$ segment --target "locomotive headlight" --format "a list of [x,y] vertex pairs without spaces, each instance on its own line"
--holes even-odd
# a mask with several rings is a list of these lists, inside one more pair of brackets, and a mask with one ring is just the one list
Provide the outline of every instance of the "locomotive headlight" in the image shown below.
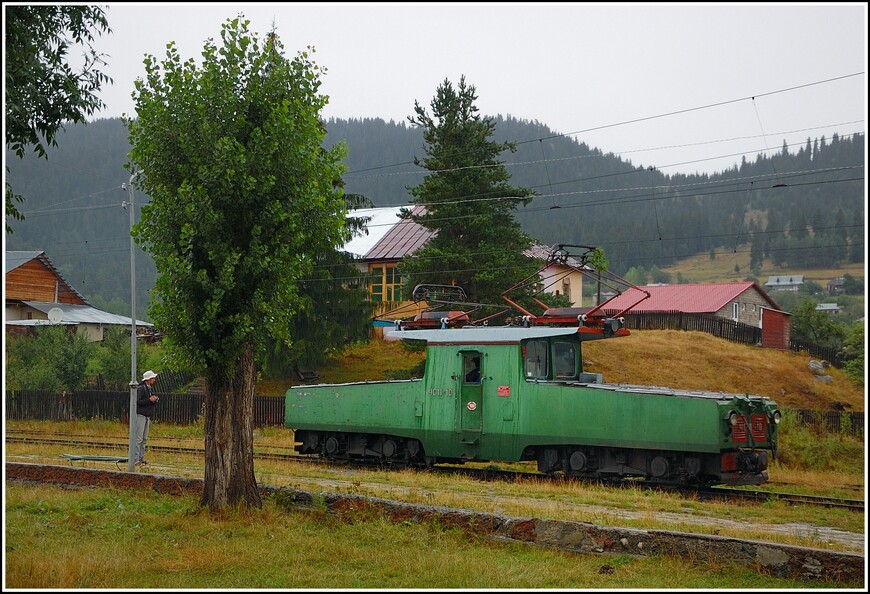
[[738,422],[739,418],[739,416],[737,412],[732,410],[728,414],[728,420],[731,425],[732,426],[736,426]]
[[774,424],[779,424],[781,420],[782,416],[780,411],[779,410],[775,410],[771,417]]

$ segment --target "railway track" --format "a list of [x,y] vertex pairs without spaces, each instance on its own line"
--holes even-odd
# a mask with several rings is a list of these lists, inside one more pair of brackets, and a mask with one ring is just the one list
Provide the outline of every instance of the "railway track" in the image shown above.
[[[863,500],[845,499],[789,493],[717,487],[698,489],[648,484],[638,481],[594,481],[599,484],[625,488],[651,488],[670,491],[704,500],[744,500],[762,503],[773,501],[845,509],[863,513],[865,504]],[[24,431],[6,430],[5,443],[29,443],[41,445],[69,446],[102,450],[127,450],[130,442],[117,439],[98,439],[87,436],[63,435],[56,434],[35,436]],[[524,480],[533,481],[556,481],[567,482],[579,480],[562,475],[550,475],[534,472],[512,471],[493,468],[476,468],[461,466],[434,466],[424,471],[465,476],[483,481],[502,480],[516,482]],[[335,466],[336,464],[314,457],[297,455],[290,446],[254,446],[254,459],[275,460],[290,463],[302,463]],[[198,441],[192,438],[161,437],[149,440],[148,450],[169,453],[192,455],[203,455],[203,448],[180,445],[185,442]],[[389,467],[368,462],[349,462],[340,464],[366,468]]]

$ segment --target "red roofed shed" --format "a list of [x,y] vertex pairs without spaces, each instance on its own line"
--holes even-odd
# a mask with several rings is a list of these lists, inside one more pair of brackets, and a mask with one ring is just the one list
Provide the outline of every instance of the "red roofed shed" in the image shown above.
[[[789,349],[789,316],[755,281],[744,282],[725,283],[659,285],[647,285],[640,288],[649,293],[650,297],[641,301],[630,310],[628,314],[678,313],[693,315],[713,315],[762,329],[762,346]],[[603,305],[606,312],[621,311],[635,303],[644,295],[636,289],[630,288]]]

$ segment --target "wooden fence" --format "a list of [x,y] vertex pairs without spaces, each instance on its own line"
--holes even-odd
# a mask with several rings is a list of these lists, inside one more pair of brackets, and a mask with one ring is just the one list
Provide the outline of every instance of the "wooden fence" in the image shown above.
[[[5,412],[7,420],[53,420],[58,421],[100,419],[113,419],[129,424],[130,392],[98,391],[82,391],[58,394],[48,391],[30,391],[21,390],[5,392]],[[179,424],[194,424],[203,417],[204,397],[203,393],[158,393],[160,399],[152,419],[156,422]],[[254,396],[253,407],[253,427],[284,426],[284,398],[276,396]]]
[[809,427],[817,432],[848,433],[859,436],[864,435],[864,412],[855,412],[819,411],[799,409],[790,411],[797,415],[798,421],[802,426]]
[[[629,313],[624,315],[626,329],[670,329],[705,332],[730,341],[753,345],[760,345],[762,341],[762,332],[760,328],[711,314],[691,314],[676,311],[672,312],[646,313]],[[834,367],[841,368],[843,364],[842,354],[840,350],[790,338],[790,350],[797,352],[806,351],[810,356],[829,361]],[[603,310],[608,315],[614,315],[619,312],[613,310]]]
[[[7,391],[5,397],[5,412],[7,420],[48,420],[59,421],[101,419],[115,419],[129,424],[130,392],[86,391],[58,394],[48,391]],[[815,411],[798,409],[792,411],[800,424],[821,432],[845,432],[860,436],[864,434],[864,412]],[[203,394],[189,393],[174,394],[159,394],[160,400],[155,412],[154,421],[175,424],[194,424],[203,417]],[[253,427],[283,427],[285,415],[284,398],[280,396],[254,396]]]
[[833,366],[837,368],[842,368],[844,363],[843,358],[843,351],[832,347],[825,347],[808,342],[795,339],[790,339],[790,347],[792,351],[798,352],[805,351],[812,356],[816,358],[828,361]]

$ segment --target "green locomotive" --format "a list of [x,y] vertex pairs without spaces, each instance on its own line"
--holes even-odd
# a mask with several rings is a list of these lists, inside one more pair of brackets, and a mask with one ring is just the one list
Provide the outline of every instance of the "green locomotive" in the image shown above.
[[[294,386],[286,392],[285,425],[295,431],[298,452],[334,459],[374,459],[397,465],[426,465],[472,461],[536,461],[539,471],[594,478],[641,477],[654,482],[689,485],[754,485],[766,482],[769,455],[775,457],[780,411],[768,397],[604,383],[600,374],[584,372],[582,350],[584,341],[629,335],[620,318],[573,317],[574,325],[566,327],[566,315],[551,318],[563,322],[551,326],[527,316],[523,325],[497,327],[468,325],[458,328],[404,329],[399,323],[392,337],[427,341],[426,369],[422,379]],[[460,316],[444,316],[442,326]],[[475,382],[474,368],[479,368],[480,380]]]

